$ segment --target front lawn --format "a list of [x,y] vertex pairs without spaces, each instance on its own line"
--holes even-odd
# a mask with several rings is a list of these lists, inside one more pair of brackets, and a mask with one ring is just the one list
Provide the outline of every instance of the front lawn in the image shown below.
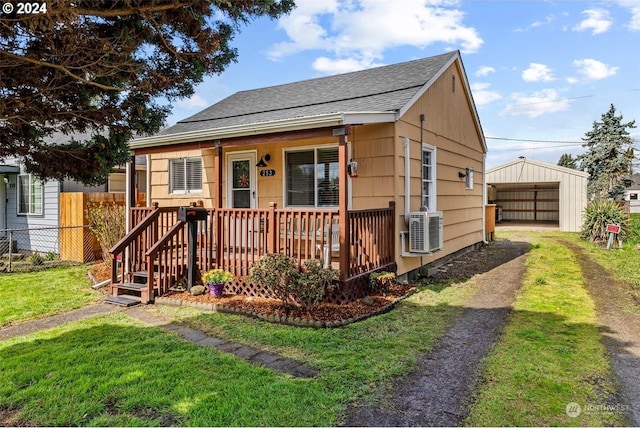
[[0,273],[0,327],[11,324],[61,313],[84,306],[99,299],[99,294],[91,289],[87,275],[87,266],[76,266],[72,267],[60,267],[36,272],[24,273]]
[[441,289],[422,289],[389,313],[336,329],[315,329],[278,325],[236,315],[199,312],[190,308],[147,307],[158,315],[177,319],[226,339],[273,351],[304,361],[320,370],[320,375],[313,379],[299,379],[250,364],[233,356],[185,342],[170,333],[143,325],[121,313],[73,323],[29,336],[0,342],[0,411],[11,412],[13,425],[145,426],[150,425],[217,426],[325,426],[338,424],[340,416],[348,403],[386,385],[389,380],[412,369],[417,355],[427,352],[451,324],[473,289],[470,285],[455,284]]

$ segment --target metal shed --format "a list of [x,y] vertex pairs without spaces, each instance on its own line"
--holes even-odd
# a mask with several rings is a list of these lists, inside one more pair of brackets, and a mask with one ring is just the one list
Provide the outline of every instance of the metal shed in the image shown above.
[[579,232],[582,225],[583,213],[587,205],[587,188],[588,174],[584,172],[573,169],[521,157],[515,160],[488,170],[486,176],[488,202],[497,204],[497,214],[496,221],[557,225],[561,231]]

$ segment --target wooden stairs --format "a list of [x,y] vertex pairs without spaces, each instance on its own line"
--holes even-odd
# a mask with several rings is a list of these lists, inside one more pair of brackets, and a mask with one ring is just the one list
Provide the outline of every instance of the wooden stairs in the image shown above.
[[[155,296],[151,296],[148,290],[147,282],[148,278],[148,271],[139,271],[129,274],[130,282],[122,282],[111,285],[112,295],[105,298],[105,302],[108,303],[128,307],[143,303],[146,304],[152,302]],[[154,277],[157,277],[157,273],[154,273]]]

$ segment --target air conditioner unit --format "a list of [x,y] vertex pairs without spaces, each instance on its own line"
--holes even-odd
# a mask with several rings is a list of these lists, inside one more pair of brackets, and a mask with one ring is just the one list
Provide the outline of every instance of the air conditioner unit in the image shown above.
[[443,249],[443,215],[441,211],[428,212],[424,212],[411,212],[409,220],[409,251],[416,253],[428,253]]

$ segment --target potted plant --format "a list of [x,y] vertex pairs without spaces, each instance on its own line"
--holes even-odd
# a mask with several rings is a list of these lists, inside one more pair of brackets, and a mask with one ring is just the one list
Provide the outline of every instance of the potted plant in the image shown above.
[[201,278],[204,284],[206,284],[209,288],[210,294],[217,297],[222,296],[225,284],[232,281],[234,277],[232,273],[223,269],[215,268],[217,269],[212,269],[204,273]]

